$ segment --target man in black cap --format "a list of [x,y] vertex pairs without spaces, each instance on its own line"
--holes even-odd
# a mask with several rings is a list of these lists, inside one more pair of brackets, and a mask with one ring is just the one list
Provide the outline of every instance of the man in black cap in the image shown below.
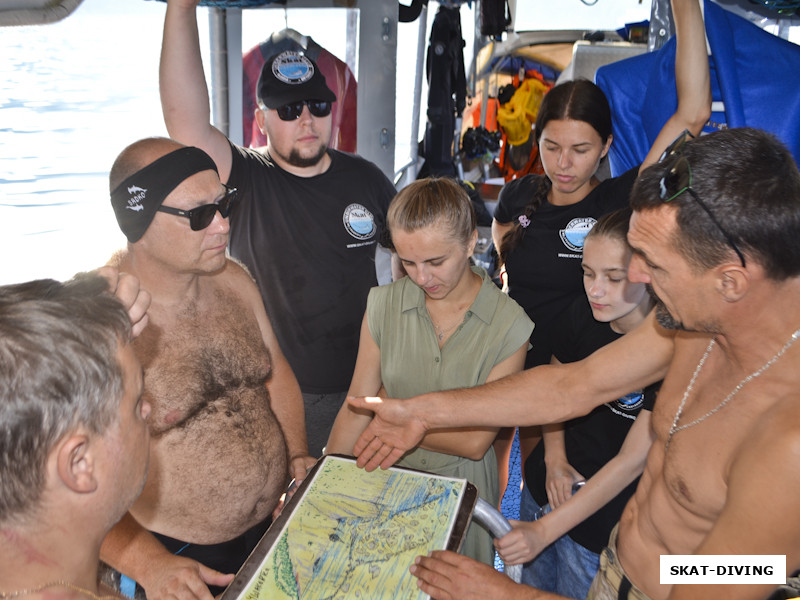
[[300,388],[276,340],[256,285],[244,268],[226,256],[229,228],[228,217],[236,201],[236,190],[221,184],[214,162],[204,151],[163,138],[149,138],[132,144],[119,155],[110,172],[111,202],[121,229],[128,239],[127,247],[113,257],[110,264],[122,272],[135,275],[150,294],[149,324],[133,345],[144,370],[144,397],[150,404],[150,475],[141,495],[103,543],[101,559],[142,586],[149,598],[212,598],[208,585],[220,592],[260,540],[289,481],[288,462],[293,462],[295,477],[302,478],[315,460],[307,455]]
[[255,115],[259,127],[268,137],[268,146],[255,151],[235,145],[209,123],[209,103],[201,59],[195,13],[198,0],[168,0],[161,59],[160,84],[163,114],[171,137],[203,149],[215,160],[222,181],[239,189],[240,198],[231,215],[230,253],[250,269],[258,284],[280,345],[298,378],[304,397],[310,454],[319,456],[348,388],[355,364],[361,322],[369,289],[376,285],[375,252],[383,233],[386,209],[396,190],[378,168],[366,160],[328,148],[331,132],[331,103],[337,100],[314,62],[299,50],[284,50],[266,61],[257,86],[258,105]]

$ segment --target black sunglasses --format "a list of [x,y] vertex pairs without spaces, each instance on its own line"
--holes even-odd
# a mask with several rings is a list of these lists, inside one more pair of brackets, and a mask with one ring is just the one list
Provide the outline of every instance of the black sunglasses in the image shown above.
[[237,198],[237,189],[225,185],[225,193],[221,199],[215,203],[203,205],[187,211],[164,205],[159,206],[157,210],[170,214],[188,218],[190,222],[190,226],[193,231],[200,231],[208,227],[212,222],[218,209],[223,218],[229,217],[233,201]]
[[684,146],[688,140],[695,137],[687,129],[670,144],[659,159],[659,164],[673,159],[675,161],[660,181],[660,198],[664,203],[668,203],[687,191],[697,203],[705,212],[723,235],[728,243],[740,259],[742,266],[746,266],[745,258],[731,236],[723,227],[708,207],[691,187],[693,181],[691,167],[688,160],[682,154]]
[[276,111],[280,119],[284,121],[292,121],[297,119],[301,116],[304,106],[308,106],[309,111],[313,117],[326,117],[331,113],[332,107],[332,103],[327,101],[313,100],[303,100],[297,102],[286,104],[277,108]]

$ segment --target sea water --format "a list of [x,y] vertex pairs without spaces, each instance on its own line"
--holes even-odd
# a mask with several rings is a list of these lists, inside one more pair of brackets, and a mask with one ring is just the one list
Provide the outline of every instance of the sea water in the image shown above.
[[0,284],[45,277],[66,279],[76,272],[104,264],[115,249],[122,247],[125,241],[117,227],[108,198],[108,170],[119,151],[137,138],[166,134],[158,101],[158,61],[165,4],[136,0],[85,0],[68,19],[45,26],[0,28],[0,248]]
[[[92,269],[105,263],[113,252],[126,244],[118,229],[108,197],[108,171],[121,149],[142,137],[166,135],[158,92],[158,68],[165,3],[141,0],[84,0],[74,13],[58,23],[41,26],[0,28],[0,285],[44,277],[66,279],[79,271]],[[246,50],[267,38],[274,31],[289,26],[309,35],[342,59],[346,58],[345,10],[292,10],[271,8],[243,11],[243,45]],[[197,15],[207,79],[210,75],[208,64],[208,10],[200,7]],[[409,90],[413,83],[413,66],[402,70],[412,81],[402,87]],[[405,31],[414,40],[416,33]]]

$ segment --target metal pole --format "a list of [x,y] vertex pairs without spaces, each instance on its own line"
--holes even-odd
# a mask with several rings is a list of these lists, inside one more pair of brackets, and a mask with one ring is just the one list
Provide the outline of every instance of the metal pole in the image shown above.
[[358,73],[357,56],[358,32],[358,11],[354,9],[347,9],[346,38],[346,54],[345,61],[353,74]]
[[425,57],[428,6],[427,3],[423,5],[418,21],[417,54],[413,96],[413,103],[410,140],[410,166],[406,178],[407,182],[413,181],[416,177],[418,170],[419,129],[420,121],[422,87]]

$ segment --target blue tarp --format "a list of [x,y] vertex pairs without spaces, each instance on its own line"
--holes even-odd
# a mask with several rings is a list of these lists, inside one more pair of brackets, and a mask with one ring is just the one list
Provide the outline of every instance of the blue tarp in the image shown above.
[[[796,160],[800,164],[800,46],[772,35],[747,20],[724,9],[709,0],[705,0],[705,22],[711,54],[710,60],[713,101],[723,101],[725,112],[712,114],[711,121],[717,126],[759,128],[773,133],[787,145]],[[596,81],[609,98],[613,113],[614,139],[609,156],[612,175],[618,175],[641,163],[666,120],[675,112],[677,101],[674,79],[675,41],[674,37],[659,50],[601,67],[596,73]]]

